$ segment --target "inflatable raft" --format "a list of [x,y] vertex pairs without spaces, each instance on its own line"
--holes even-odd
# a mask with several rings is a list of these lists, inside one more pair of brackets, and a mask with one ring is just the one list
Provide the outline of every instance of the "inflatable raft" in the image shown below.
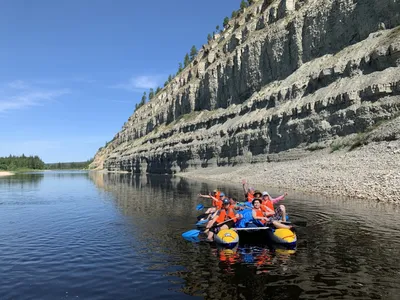
[[253,227],[249,228],[237,228],[236,231],[238,232],[239,238],[241,244],[264,244],[277,245],[292,249],[296,247],[297,241],[297,237],[295,233],[288,229],[275,229],[264,227]]
[[217,245],[221,247],[228,248],[233,248],[238,244],[239,240],[239,236],[237,232],[231,229],[222,229],[224,230],[220,230],[214,237],[214,240]]

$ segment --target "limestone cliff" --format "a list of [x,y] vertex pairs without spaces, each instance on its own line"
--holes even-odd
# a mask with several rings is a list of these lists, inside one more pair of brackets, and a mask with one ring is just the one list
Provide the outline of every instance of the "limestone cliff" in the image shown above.
[[377,122],[394,118],[400,109],[400,26],[400,0],[260,0],[240,13],[238,17],[232,19],[223,31],[201,49],[191,65],[184,70],[150,102],[139,109],[130,117],[121,130],[108,145],[97,153],[92,167],[135,172],[170,173],[201,167],[296,158],[315,148],[325,147],[337,138],[366,131]]

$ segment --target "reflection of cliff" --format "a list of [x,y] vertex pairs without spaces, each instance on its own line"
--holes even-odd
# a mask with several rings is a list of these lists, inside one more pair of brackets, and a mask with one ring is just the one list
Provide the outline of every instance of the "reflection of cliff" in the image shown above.
[[195,60],[152,100],[134,113],[109,145],[97,153],[93,167],[104,167],[111,170],[124,170],[132,172],[171,173],[198,167],[217,166],[278,159],[292,159],[306,154],[305,147],[325,147],[336,138],[366,131],[379,121],[393,118],[400,107],[400,62],[399,58],[400,44],[400,2],[393,0],[281,0],[277,1],[259,0],[231,21],[228,26],[201,50]]
[[[305,195],[290,195],[290,199],[285,200],[292,221],[299,224],[297,231],[299,241],[297,250],[295,254],[279,251],[272,252],[265,249],[237,249],[237,253],[222,253],[207,243],[191,244],[182,239],[181,233],[193,227],[196,215],[195,206],[200,202],[195,194],[212,190],[217,185],[197,182],[169,176],[126,174],[105,174],[93,172],[88,176],[99,187],[110,193],[114,202],[132,224],[132,232],[135,236],[135,250],[140,249],[149,261],[154,262],[150,270],[162,270],[171,276],[180,278],[177,289],[188,295],[202,296],[206,299],[287,299],[327,297],[335,297],[339,295],[347,295],[351,298],[369,299],[381,293],[385,282],[392,284],[396,277],[398,269],[391,267],[399,265],[399,257],[392,254],[398,252],[400,238],[397,217],[398,212],[392,207],[354,200],[309,198]],[[240,192],[239,188],[223,186],[219,187],[230,195],[234,195]],[[381,285],[376,286],[376,270],[380,270]]]
[[[97,186],[113,194],[117,205],[126,215],[147,214],[166,215],[168,214],[173,215],[192,214],[196,201],[196,188],[191,188],[189,183],[184,179],[167,176],[128,174],[90,172],[89,177]],[[186,198],[187,202],[181,199]]]

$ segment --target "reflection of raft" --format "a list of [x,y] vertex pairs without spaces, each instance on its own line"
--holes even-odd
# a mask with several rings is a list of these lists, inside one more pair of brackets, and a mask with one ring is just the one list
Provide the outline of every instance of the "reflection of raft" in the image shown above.
[[217,245],[226,248],[233,248],[237,245],[239,241],[239,237],[237,233],[234,230],[230,229],[223,229],[218,232],[214,237],[214,241],[215,241]]
[[240,244],[271,244],[276,245],[283,246],[287,248],[292,248],[296,247],[297,238],[295,233],[288,229],[275,229],[268,228],[268,229],[260,227],[261,228],[241,228],[237,231],[240,239]]

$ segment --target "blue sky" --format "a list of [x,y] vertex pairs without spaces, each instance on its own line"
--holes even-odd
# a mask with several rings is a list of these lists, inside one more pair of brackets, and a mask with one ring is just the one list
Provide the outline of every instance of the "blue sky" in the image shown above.
[[151,87],[162,86],[169,74],[175,73],[186,52],[195,44],[198,49],[206,42],[207,34],[215,30],[216,25],[222,26],[223,18],[239,7],[241,0],[173,0],[169,1],[161,0],[134,1],[122,0],[39,0],[35,1],[3,0],[0,11],[0,141],[0,156],[17,155],[38,155],[46,162],[84,161],[94,156],[96,151],[114,136],[133,112],[135,104],[139,102],[142,94]]

